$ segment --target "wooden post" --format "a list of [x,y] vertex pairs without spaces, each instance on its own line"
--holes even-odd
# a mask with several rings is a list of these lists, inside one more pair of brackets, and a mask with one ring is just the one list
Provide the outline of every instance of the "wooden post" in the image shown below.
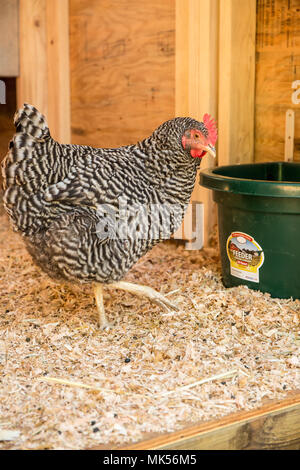
[[218,153],[218,164],[222,165],[251,162],[255,159],[253,154],[254,144],[254,108],[255,86],[255,42],[256,20],[256,0],[220,0],[220,25],[219,48],[219,96],[218,119],[219,136]]
[[69,33],[68,10],[68,0],[19,0],[20,54],[20,72],[17,82],[17,101],[19,108],[25,102],[32,104],[45,114],[53,137],[63,143],[70,143],[70,89],[69,66]]
[[[175,110],[176,116],[189,116],[201,121],[205,113],[209,113],[217,119],[217,95],[218,73],[218,0],[176,0],[176,85]],[[207,245],[215,221],[211,191],[199,186],[199,177],[197,177],[196,184],[192,196],[192,201],[204,202],[204,245]],[[185,217],[183,228],[183,238],[189,240],[192,228],[189,220]],[[201,164],[202,169],[209,166],[213,166],[214,162],[212,156],[206,155]]]
[[294,110],[290,109],[289,108],[286,112],[286,118],[285,139],[285,151],[284,160],[292,162],[293,161],[294,149],[294,145],[295,123],[295,114]]

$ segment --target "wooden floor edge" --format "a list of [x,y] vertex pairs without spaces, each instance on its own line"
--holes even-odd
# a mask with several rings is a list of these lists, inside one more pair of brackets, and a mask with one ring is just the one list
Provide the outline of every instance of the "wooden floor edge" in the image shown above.
[[275,413],[279,411],[285,411],[289,408],[293,408],[300,405],[300,391],[294,391],[289,393],[288,397],[278,401],[273,400],[266,403],[258,408],[246,411],[242,411],[229,414],[220,419],[199,423],[168,434],[157,434],[150,438],[131,444],[119,446],[114,445],[111,447],[100,445],[102,446],[93,447],[93,450],[157,450],[169,444],[173,445],[178,442],[185,440],[190,439],[205,433],[226,427],[254,420],[268,414]]

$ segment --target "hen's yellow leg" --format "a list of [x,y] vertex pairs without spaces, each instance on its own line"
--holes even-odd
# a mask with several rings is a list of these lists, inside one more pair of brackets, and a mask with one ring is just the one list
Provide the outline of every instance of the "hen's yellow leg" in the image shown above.
[[101,329],[107,329],[111,327],[111,325],[108,321],[105,312],[103,298],[103,286],[100,284],[95,284],[94,287],[94,293],[98,312],[99,318],[99,325]]
[[153,302],[163,308],[170,310],[174,310],[178,311],[179,310],[177,306],[173,304],[164,296],[150,287],[142,285],[135,284],[123,281],[118,281],[120,282],[116,282],[108,284],[108,287],[110,287],[123,290],[131,293],[141,297],[146,297]]

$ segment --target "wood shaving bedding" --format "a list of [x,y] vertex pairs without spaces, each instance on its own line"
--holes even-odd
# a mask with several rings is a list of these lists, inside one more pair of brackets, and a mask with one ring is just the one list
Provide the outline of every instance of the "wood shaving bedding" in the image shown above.
[[299,326],[300,300],[280,300],[244,287],[225,289],[222,284],[217,245],[200,251],[186,251],[183,246],[168,242],[159,245],[139,261],[127,276],[126,280],[148,285],[169,296],[181,309],[175,313],[162,311],[148,301],[117,290],[105,288],[105,306],[109,319],[116,327],[109,331],[99,331],[97,324],[97,313],[91,287],[54,283],[33,264],[24,247],[22,239],[9,228],[7,217],[1,214],[0,219],[0,384],[0,449],[81,449],[103,444],[119,444],[141,440],[146,432],[173,432],[186,424],[215,419],[239,410],[248,410],[261,406],[263,399],[283,399],[289,391],[299,389]]

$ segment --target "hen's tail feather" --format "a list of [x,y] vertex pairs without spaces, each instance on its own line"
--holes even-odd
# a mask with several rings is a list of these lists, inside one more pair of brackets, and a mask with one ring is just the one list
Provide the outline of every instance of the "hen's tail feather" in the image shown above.
[[29,135],[36,139],[45,139],[50,138],[50,133],[47,122],[45,116],[40,113],[34,106],[25,103],[22,108],[18,110],[15,114],[14,118],[14,122],[16,129],[17,133],[21,132]]
[[[27,182],[34,180],[36,173],[40,173],[38,164],[36,160],[43,155],[43,150],[47,141],[51,138],[49,129],[45,118],[34,106],[24,103],[23,107],[16,112],[14,118],[14,123],[17,131],[9,145],[9,150],[3,162],[2,168],[3,180],[3,185],[5,190],[12,185],[22,185]],[[34,184],[33,187],[27,189],[34,189]],[[36,157],[34,162],[32,159]]]
[[[42,206],[40,194],[43,184],[47,184],[47,175],[50,170],[47,158],[49,146],[56,143],[51,139],[50,132],[45,118],[34,106],[25,103],[24,106],[16,112],[14,119],[14,123],[16,127],[16,133],[10,143],[8,152],[2,163],[3,186],[5,191],[4,196],[4,205],[12,220],[17,229],[25,232],[30,225],[35,226],[38,222],[36,215],[40,211]],[[29,217],[28,210],[32,217]]]

